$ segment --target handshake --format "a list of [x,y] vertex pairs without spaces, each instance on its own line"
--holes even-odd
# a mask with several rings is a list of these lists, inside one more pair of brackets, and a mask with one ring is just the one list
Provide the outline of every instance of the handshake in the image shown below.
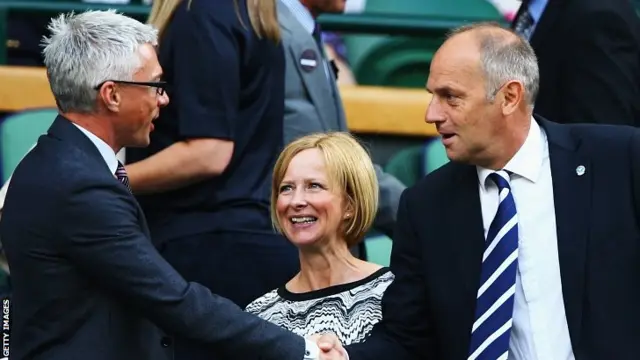
[[349,356],[338,338],[333,334],[315,334],[307,339],[317,344],[320,351],[317,360],[349,360]]

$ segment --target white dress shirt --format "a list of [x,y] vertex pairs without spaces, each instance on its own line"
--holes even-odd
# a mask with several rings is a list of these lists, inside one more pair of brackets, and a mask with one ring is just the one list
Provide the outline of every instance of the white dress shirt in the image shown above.
[[[532,117],[529,133],[522,147],[503,169],[512,173],[510,182],[518,216],[518,243],[519,249],[513,319],[509,350],[509,360],[574,360],[565,311],[562,290],[558,252],[552,178],[550,166],[547,136]],[[485,237],[498,208],[499,202],[498,188],[493,181],[486,179],[494,171],[478,167],[479,189]]]
[[73,123],[85,136],[87,136],[96,147],[102,156],[112,174],[115,174],[118,166],[118,160],[114,151],[109,145],[97,136],[89,131],[85,129],[81,126]]

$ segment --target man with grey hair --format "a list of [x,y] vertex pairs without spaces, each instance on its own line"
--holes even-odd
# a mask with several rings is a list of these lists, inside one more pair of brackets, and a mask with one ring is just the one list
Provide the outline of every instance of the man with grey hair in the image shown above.
[[366,342],[346,347],[351,360],[414,359],[465,360],[636,359],[640,325],[640,286],[640,130],[626,126],[584,125],[561,125],[531,114],[538,86],[538,70],[534,52],[525,39],[494,24],[481,23],[456,30],[437,51],[432,62],[426,88],[433,96],[426,114],[426,122],[436,126],[451,161],[404,192],[400,204],[390,266],[396,278],[383,297],[383,319]]
[[11,359],[40,359],[145,360],[172,359],[171,335],[175,334],[212,345],[212,359],[222,353],[226,358],[292,360],[332,358],[336,353],[318,355],[319,349],[314,343],[244,312],[230,301],[215,295],[199,284],[186,282],[158,253],[150,239],[144,216],[129,188],[126,173],[115,155],[123,147],[147,146],[158,110],[169,102],[154,47],[157,36],[154,28],[112,11],[90,11],[77,15],[63,15],[50,22],[51,36],[44,41],[44,57],[50,84],[60,112],[48,131],[17,167],[8,190],[0,231],[12,273],[13,285],[10,344]]

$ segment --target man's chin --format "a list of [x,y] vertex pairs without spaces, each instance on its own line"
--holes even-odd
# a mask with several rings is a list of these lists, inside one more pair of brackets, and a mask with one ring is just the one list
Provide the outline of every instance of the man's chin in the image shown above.
[[147,139],[136,139],[135,141],[131,141],[130,144],[129,144],[124,147],[133,148],[144,148],[149,146],[150,144],[150,139],[148,135],[146,138]]

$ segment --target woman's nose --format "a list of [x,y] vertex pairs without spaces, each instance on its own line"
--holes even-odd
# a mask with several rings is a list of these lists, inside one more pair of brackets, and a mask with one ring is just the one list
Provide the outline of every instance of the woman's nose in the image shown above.
[[292,199],[292,203],[294,207],[298,208],[303,207],[307,205],[306,197],[305,196],[304,191],[296,190],[293,195]]

